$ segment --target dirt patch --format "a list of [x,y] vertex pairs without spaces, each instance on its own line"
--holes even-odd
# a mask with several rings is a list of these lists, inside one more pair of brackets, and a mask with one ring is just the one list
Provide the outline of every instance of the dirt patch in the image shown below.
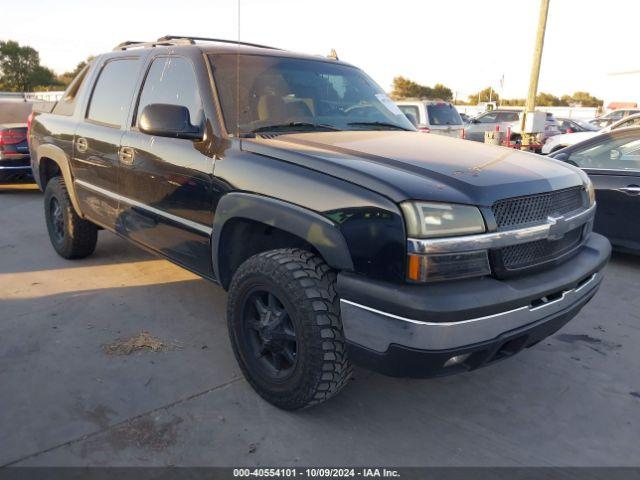
[[110,422],[108,417],[117,413],[110,408],[100,404],[93,408],[93,409],[83,411],[85,418],[101,428],[104,429],[108,427]]
[[561,341],[568,343],[582,342],[590,344],[598,344],[602,343],[602,340],[593,337],[589,335],[583,334],[559,334],[556,338]]
[[104,351],[109,355],[129,355],[136,352],[143,351],[150,351],[157,352],[179,348],[181,346],[174,342],[166,342],[153,336],[148,331],[143,331],[138,334],[126,338],[118,339],[113,343],[103,346]]
[[164,422],[156,421],[152,418],[148,417],[143,417],[119,426],[111,430],[108,437],[109,442],[115,449],[120,450],[131,447],[159,452],[177,443],[177,426],[184,421],[180,416],[174,416],[169,420]]

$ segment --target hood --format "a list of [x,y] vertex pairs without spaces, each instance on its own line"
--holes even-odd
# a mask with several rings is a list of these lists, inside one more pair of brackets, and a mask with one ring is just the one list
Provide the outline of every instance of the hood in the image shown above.
[[555,160],[517,150],[424,133],[396,131],[345,131],[286,134],[268,138],[242,139],[243,150],[284,160],[331,175],[380,193],[397,202],[409,199],[452,202],[488,206],[500,199],[544,192],[581,185],[582,177],[579,169]]

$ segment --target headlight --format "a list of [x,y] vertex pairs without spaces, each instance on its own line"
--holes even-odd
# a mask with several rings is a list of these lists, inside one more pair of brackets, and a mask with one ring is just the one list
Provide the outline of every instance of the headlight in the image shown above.
[[478,208],[470,206],[430,202],[406,202],[401,205],[405,220],[408,236],[412,238],[427,238],[465,235],[485,232],[484,220]]
[[[408,237],[415,239],[422,239],[438,237],[459,236],[486,232],[483,216],[477,207],[470,206],[430,202],[406,202],[400,205],[404,215]],[[446,280],[480,276],[490,274],[490,269],[487,250],[469,252],[432,254],[427,255],[409,252],[407,260],[407,279],[413,282],[422,282]]]

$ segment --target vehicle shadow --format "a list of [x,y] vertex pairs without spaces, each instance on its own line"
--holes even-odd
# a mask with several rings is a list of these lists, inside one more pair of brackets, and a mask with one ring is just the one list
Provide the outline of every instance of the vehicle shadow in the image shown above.
[[[620,423],[620,418],[639,418],[625,389],[632,390],[632,378],[625,380],[624,371],[632,367],[629,356],[608,356],[592,351],[589,343],[573,345],[553,337],[511,359],[480,370],[446,378],[422,380],[389,378],[356,367],[353,380],[339,396],[313,408],[295,413],[281,411],[262,400],[242,378],[229,344],[225,316],[226,292],[198,278],[180,278],[181,270],[165,262],[166,266],[138,267],[105,277],[88,269],[85,277],[61,277],[58,285],[16,285],[17,293],[2,289],[0,367],[0,422],[7,433],[0,441],[3,460],[9,461],[98,431],[104,433],[74,449],[47,453],[49,463],[114,464],[149,464],[143,452],[153,451],[153,462],[204,465],[221,459],[255,465],[275,459],[289,465],[294,455],[307,464],[336,464],[348,457],[361,464],[461,464],[504,463],[537,464],[570,462],[574,464],[622,459],[621,443],[601,441],[598,453],[587,448],[608,431],[606,425],[616,423],[622,440],[632,434],[633,425]],[[143,351],[126,356],[106,355],[104,346],[145,330],[171,347],[159,352]],[[155,429],[158,408],[172,421],[179,419],[170,439],[151,437],[145,429]],[[600,320],[590,305],[569,327],[572,331],[591,333]],[[150,411],[149,418],[134,424],[126,432],[113,426]],[[278,445],[290,444],[296,438],[295,449],[279,450]],[[259,448],[252,457],[244,457],[248,448]],[[611,392],[612,381],[620,393]]]

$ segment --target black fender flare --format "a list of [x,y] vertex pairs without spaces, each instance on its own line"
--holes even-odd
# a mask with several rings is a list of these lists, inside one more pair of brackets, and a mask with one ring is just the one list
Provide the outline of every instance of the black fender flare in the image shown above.
[[85,218],[80,206],[76,192],[69,158],[65,152],[58,146],[51,144],[41,144],[36,149],[36,156],[31,158],[36,158],[37,162],[32,162],[32,168],[34,177],[40,189],[45,189],[41,183],[40,172],[40,165],[43,158],[46,158],[56,163],[60,169],[72,204],[76,212],[81,218]]
[[338,227],[334,222],[316,212],[291,203],[260,195],[242,192],[232,192],[223,196],[220,200],[215,211],[211,243],[213,267],[216,277],[220,280],[219,259],[221,234],[227,221],[240,218],[259,222],[287,232],[305,240],[317,250],[330,267],[340,270],[353,270],[353,262],[345,239]]

